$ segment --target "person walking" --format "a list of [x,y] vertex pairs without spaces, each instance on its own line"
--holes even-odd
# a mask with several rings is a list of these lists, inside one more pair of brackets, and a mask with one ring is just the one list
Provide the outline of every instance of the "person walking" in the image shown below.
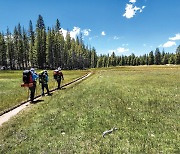
[[34,69],[35,68],[31,68],[30,70],[31,74],[30,81],[29,82],[34,84],[30,87],[29,86],[30,94],[30,99],[31,103],[33,103],[35,94],[36,86],[36,81],[38,78],[38,76]]
[[49,91],[48,84],[48,79],[49,81],[48,76],[48,74],[47,70],[43,70],[45,71],[41,71],[39,74],[39,83],[41,84],[42,94],[40,95],[45,96],[44,92],[44,88],[46,88],[48,96],[50,96],[51,95]]
[[64,80],[64,77],[62,71],[61,73],[61,68],[60,67],[54,71],[54,78],[57,82],[58,84],[58,88],[56,89],[61,89],[61,80]]

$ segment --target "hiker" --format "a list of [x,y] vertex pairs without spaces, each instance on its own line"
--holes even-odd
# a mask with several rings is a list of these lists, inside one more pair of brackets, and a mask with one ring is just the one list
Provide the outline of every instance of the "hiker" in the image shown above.
[[57,82],[58,84],[58,88],[56,89],[61,89],[60,85],[61,83],[61,79],[64,80],[63,73],[61,72],[61,68],[59,67],[58,69],[54,70],[54,78]]
[[45,96],[44,92],[44,88],[46,88],[48,96],[50,96],[51,95],[49,91],[48,84],[48,74],[47,70],[43,70],[45,71],[41,71],[39,74],[39,82],[41,85],[42,90],[42,94],[40,95]]
[[38,78],[38,76],[34,69],[35,68],[32,68],[30,69],[31,75],[29,83],[33,83],[33,84],[30,88],[29,86],[30,93],[31,91],[30,96],[30,100],[33,104],[35,94],[36,86],[36,81]]

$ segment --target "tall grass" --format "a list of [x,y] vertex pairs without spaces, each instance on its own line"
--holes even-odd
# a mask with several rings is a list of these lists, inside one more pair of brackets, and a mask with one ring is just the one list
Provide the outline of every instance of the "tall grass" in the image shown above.
[[[29,92],[28,88],[21,88],[22,78],[22,71],[0,71],[0,113],[1,113],[5,110],[14,106],[18,104],[22,101],[29,99]],[[61,82],[63,83],[62,84],[68,83],[69,82],[76,78],[81,76],[85,74],[88,71],[82,71],[76,70],[78,71],[63,71],[65,80]],[[53,78],[53,72],[51,71],[49,71],[49,89],[53,89],[57,87],[57,84]],[[37,95],[41,94],[41,84],[40,86],[38,81],[37,83],[36,94]],[[38,70],[37,73],[41,71],[39,70]]]
[[[0,153],[156,153],[180,153],[179,133],[180,125],[180,111],[179,107],[180,103],[180,89],[179,85],[180,79],[180,67],[118,67],[120,68],[100,69],[94,70],[95,74],[81,83],[58,92],[51,97],[46,97],[44,101],[30,107],[4,125],[0,130]],[[114,127],[118,128],[118,130],[102,138],[103,131],[113,128]]]

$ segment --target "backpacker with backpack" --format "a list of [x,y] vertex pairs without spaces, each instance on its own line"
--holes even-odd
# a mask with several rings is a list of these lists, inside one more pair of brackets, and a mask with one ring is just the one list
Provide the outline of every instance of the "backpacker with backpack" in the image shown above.
[[32,87],[33,85],[32,78],[32,74],[30,70],[27,70],[23,71],[23,84],[21,84],[21,87]]
[[59,71],[58,70],[54,70],[53,75],[53,76],[56,81],[58,77],[58,73]]
[[49,75],[43,71],[44,72],[39,73],[39,83],[47,83],[46,75]]

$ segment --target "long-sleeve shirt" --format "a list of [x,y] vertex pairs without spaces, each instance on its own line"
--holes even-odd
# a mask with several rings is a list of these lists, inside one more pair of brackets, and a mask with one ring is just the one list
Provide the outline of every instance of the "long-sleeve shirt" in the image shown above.
[[32,80],[35,81],[40,77],[35,73],[32,73]]

